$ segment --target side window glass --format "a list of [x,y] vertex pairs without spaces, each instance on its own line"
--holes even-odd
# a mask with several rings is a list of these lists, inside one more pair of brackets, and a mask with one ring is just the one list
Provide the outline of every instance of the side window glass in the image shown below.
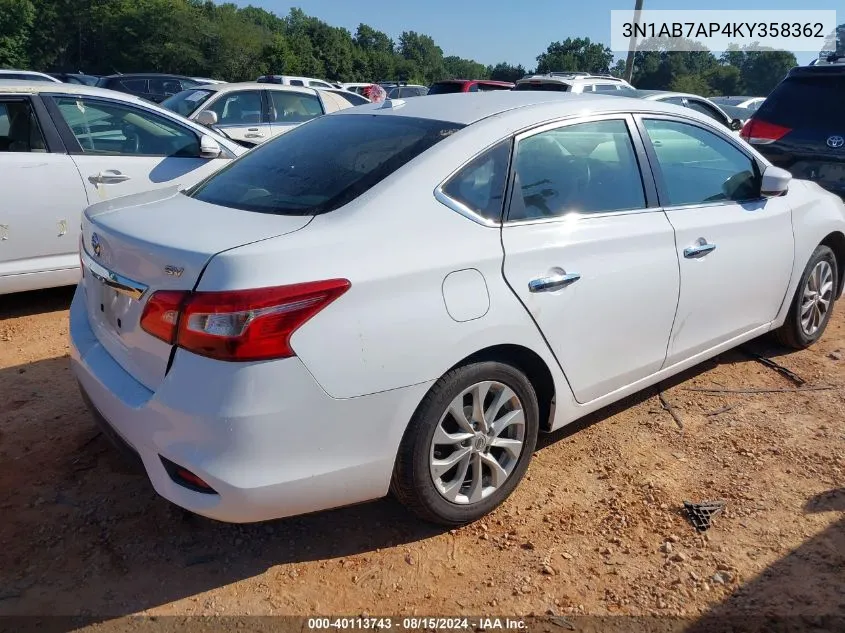
[[181,83],[177,80],[169,79],[150,79],[150,92],[154,94],[170,96],[180,92],[182,89]]
[[701,204],[724,201],[745,201],[758,199],[760,195],[760,177],[755,162],[726,140],[700,127],[675,121],[652,119],[645,119],[644,125],[653,146],[668,198],[663,204],[670,206]]
[[35,115],[29,103],[24,101],[0,102],[0,152],[46,152],[46,147]]
[[199,138],[193,131],[156,114],[114,102],[110,102],[72,97],[55,98],[58,109],[85,154],[176,157],[199,157]]
[[684,106],[685,105],[684,100],[682,97],[670,97],[662,101],[666,102],[667,103],[680,106]]
[[692,99],[687,99],[687,106],[691,109],[706,115],[722,125],[727,125],[728,122],[720,115],[718,111],[706,104]]
[[596,93],[615,93],[619,91],[619,86],[612,84],[596,84],[594,87]]
[[275,115],[275,121],[285,123],[301,123],[307,121],[323,114],[322,106],[316,95],[276,90],[269,91]]
[[626,122],[618,119],[568,125],[533,135],[520,141],[516,148],[514,192],[511,201],[508,219],[512,221],[559,217],[571,212],[580,213],[594,213],[645,208],[645,196],[639,166]]
[[451,178],[442,188],[443,193],[486,219],[499,222],[502,216],[503,197],[507,180],[511,141],[501,142],[474,159]]
[[294,86],[304,86],[304,82],[301,80],[294,79],[290,80],[289,85]]
[[119,81],[124,90],[134,94],[141,94],[147,92],[147,80],[143,79],[128,79]]
[[474,83],[472,84],[471,84],[468,90],[468,92],[479,92],[479,85],[478,83]]
[[248,125],[261,123],[261,91],[254,91],[244,91],[226,94],[219,98],[207,108],[215,112],[218,118],[218,125]]

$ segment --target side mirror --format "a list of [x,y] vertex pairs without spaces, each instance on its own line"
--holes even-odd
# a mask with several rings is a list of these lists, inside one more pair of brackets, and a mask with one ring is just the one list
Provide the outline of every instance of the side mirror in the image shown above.
[[217,115],[214,111],[210,110],[203,110],[196,116],[196,122],[203,126],[210,127],[214,126],[218,123],[218,119]]
[[761,195],[765,197],[774,197],[779,196],[787,192],[789,184],[792,179],[792,175],[789,171],[773,166],[767,166],[763,172],[761,187]]
[[733,118],[735,119],[732,119],[730,125],[730,129],[734,131],[738,131],[742,129],[743,125],[741,120],[737,118]]
[[217,158],[222,154],[222,149],[216,140],[209,136],[203,135],[200,141],[200,157],[206,159],[212,159]]

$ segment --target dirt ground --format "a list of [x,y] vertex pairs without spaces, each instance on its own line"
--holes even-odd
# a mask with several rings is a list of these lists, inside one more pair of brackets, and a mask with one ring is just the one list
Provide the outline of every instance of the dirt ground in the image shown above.
[[[79,396],[68,365],[66,336],[71,289],[62,289],[0,298],[0,615],[68,614],[95,617],[105,623],[122,615],[388,614],[579,615],[737,616],[774,615],[845,616],[845,311],[840,304],[822,341],[812,349],[790,354],[763,339],[746,347],[797,373],[810,386],[832,389],[757,393],[710,393],[691,389],[796,389],[795,382],[741,351],[730,352],[663,386],[665,398],[683,423],[683,431],[651,390],[542,439],[527,476],[510,500],[485,521],[448,532],[419,523],[390,500],[259,525],[226,525],[185,513],[157,496],[145,478],[128,469],[94,426]],[[727,508],[704,535],[696,534],[680,509],[684,500],[725,499]]]

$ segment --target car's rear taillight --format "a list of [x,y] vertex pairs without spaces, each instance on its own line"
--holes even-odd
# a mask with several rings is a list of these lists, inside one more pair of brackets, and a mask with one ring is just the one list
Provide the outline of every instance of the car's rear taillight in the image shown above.
[[295,331],[349,288],[351,283],[343,278],[284,286],[236,291],[212,292],[183,292],[161,291],[152,294],[144,309],[141,321],[142,328],[153,336],[197,354],[222,360],[235,361],[262,360],[295,356],[290,346],[290,338]]
[[142,313],[140,324],[143,329],[150,334],[170,344],[176,343],[177,327],[180,310],[189,293],[182,291],[158,291],[153,294],[147,302]]
[[778,140],[791,131],[791,128],[789,128],[753,118],[747,121],[740,131],[740,135],[743,139],[752,144],[769,144]]

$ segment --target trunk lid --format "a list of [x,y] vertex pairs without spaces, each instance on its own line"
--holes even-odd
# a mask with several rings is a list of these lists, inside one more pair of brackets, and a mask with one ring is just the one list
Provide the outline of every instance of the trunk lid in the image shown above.
[[81,242],[83,266],[82,284],[85,291],[89,322],[99,342],[126,371],[150,390],[155,390],[166,374],[172,346],[140,329],[140,318],[146,301],[157,290],[193,290],[208,262],[216,254],[229,249],[293,232],[307,226],[313,216],[291,216],[251,213],[201,202],[180,194],[178,186],[124,197],[94,205],[83,213]]

